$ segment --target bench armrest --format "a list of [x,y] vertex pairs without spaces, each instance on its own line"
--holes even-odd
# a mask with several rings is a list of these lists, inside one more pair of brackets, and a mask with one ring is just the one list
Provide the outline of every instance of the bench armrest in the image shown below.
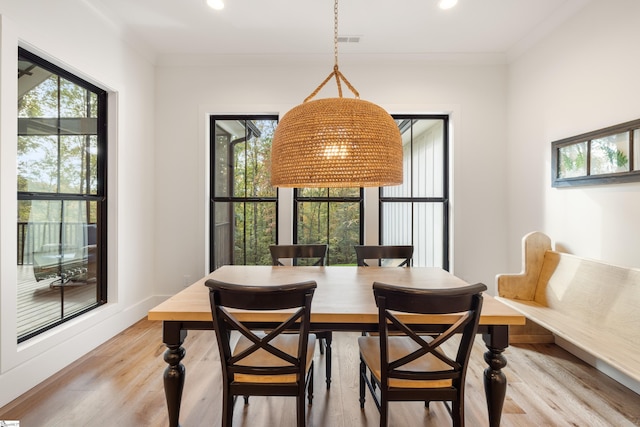
[[552,250],[550,237],[540,232],[531,232],[523,237],[522,244],[522,271],[518,274],[501,274],[496,276],[498,295],[501,297],[529,301],[534,299],[539,278],[546,250]]

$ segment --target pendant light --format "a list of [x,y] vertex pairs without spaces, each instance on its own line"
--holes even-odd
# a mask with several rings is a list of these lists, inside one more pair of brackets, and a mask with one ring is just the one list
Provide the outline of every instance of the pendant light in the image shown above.
[[[391,116],[382,108],[370,102],[359,99],[359,94],[338,69],[338,0],[334,1],[334,67],[328,77],[299,105],[287,112],[279,122],[272,141],[271,170],[271,182],[273,186],[302,188],[371,187],[401,184],[403,179],[403,152],[401,136],[397,125]],[[336,80],[339,97],[311,100],[333,76]],[[343,98],[341,80],[349,89],[356,98]]]

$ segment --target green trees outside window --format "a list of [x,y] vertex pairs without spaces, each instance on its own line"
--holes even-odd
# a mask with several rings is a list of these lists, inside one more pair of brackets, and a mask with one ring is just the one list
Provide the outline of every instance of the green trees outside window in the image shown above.
[[[291,227],[292,242],[298,244],[329,244],[327,265],[356,265],[354,246],[363,243],[365,214],[364,209],[364,190],[360,188],[302,188],[293,190],[291,223],[281,224],[277,214],[281,195],[270,185],[271,143],[277,124],[278,116],[242,115],[222,115],[210,117],[211,140],[210,223],[210,271],[226,264],[271,264],[268,245],[278,243],[278,226]],[[404,181],[402,185],[381,188],[379,195],[380,207],[379,216],[380,244],[402,245],[411,244],[415,246],[413,266],[436,266],[449,269],[449,244],[448,115],[404,115],[395,117],[402,135],[404,150]]]
[[328,243],[329,247],[327,259],[327,265],[356,265],[354,246],[362,243],[361,239],[364,213],[363,204],[363,194],[361,188],[308,188],[306,189],[296,189],[294,199],[294,213],[296,224],[294,236],[296,243]]
[[272,262],[268,245],[276,243],[277,229],[277,189],[270,185],[270,160],[271,142],[277,123],[277,116],[216,116],[211,118],[211,160],[210,267],[213,270],[223,265],[233,264],[256,265],[268,265]]
[[619,183],[640,181],[640,120],[635,120],[599,130],[552,142],[552,187],[558,187]]
[[23,341],[106,302],[106,238],[106,92],[21,48],[18,60],[18,108],[17,187],[18,209],[17,215],[18,237],[18,342]]

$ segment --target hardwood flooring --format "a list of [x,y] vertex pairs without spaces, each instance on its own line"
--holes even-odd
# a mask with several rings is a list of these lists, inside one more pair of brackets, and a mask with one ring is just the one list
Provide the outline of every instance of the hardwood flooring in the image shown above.
[[[162,373],[166,365],[163,359],[165,348],[161,341],[161,323],[145,320],[139,322],[6,406],[0,409],[0,420],[20,420],[20,427],[62,426],[67,427],[102,426],[143,427],[167,426],[168,421],[163,388]],[[509,382],[502,420],[502,426],[640,426],[640,395],[636,394],[553,344],[517,344],[504,351],[509,363],[504,370]],[[308,427],[378,427],[379,415],[369,395],[364,412],[360,410],[358,400],[358,356],[355,333],[334,333],[333,382],[328,393],[324,381],[324,356],[316,352],[315,390],[313,404],[307,410]],[[219,362],[213,331],[190,331],[185,342],[187,353],[184,360],[187,372],[180,419],[182,427],[220,426],[221,399]],[[253,396],[246,407],[240,398],[235,406],[234,425],[238,427],[295,426],[295,407],[293,398]],[[482,378],[484,345],[479,338],[475,343],[467,380],[466,409],[466,425],[472,427],[488,425]],[[391,403],[389,426],[451,426],[451,421],[442,403],[432,403],[428,411],[421,402]]]

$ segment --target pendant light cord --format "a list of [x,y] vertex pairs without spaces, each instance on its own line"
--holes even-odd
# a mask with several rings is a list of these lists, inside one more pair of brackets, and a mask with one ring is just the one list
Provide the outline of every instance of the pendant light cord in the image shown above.
[[355,98],[359,99],[359,93],[350,83],[339,70],[338,63],[338,0],[334,0],[334,65],[333,70],[329,75],[303,102],[306,102],[312,99],[332,77],[335,77],[338,89],[339,98],[342,98],[342,94],[341,79],[355,96]]
[[339,71],[338,68],[338,0],[335,0],[334,3],[334,72],[338,89],[339,97],[342,98],[342,90],[340,80],[338,76]]

